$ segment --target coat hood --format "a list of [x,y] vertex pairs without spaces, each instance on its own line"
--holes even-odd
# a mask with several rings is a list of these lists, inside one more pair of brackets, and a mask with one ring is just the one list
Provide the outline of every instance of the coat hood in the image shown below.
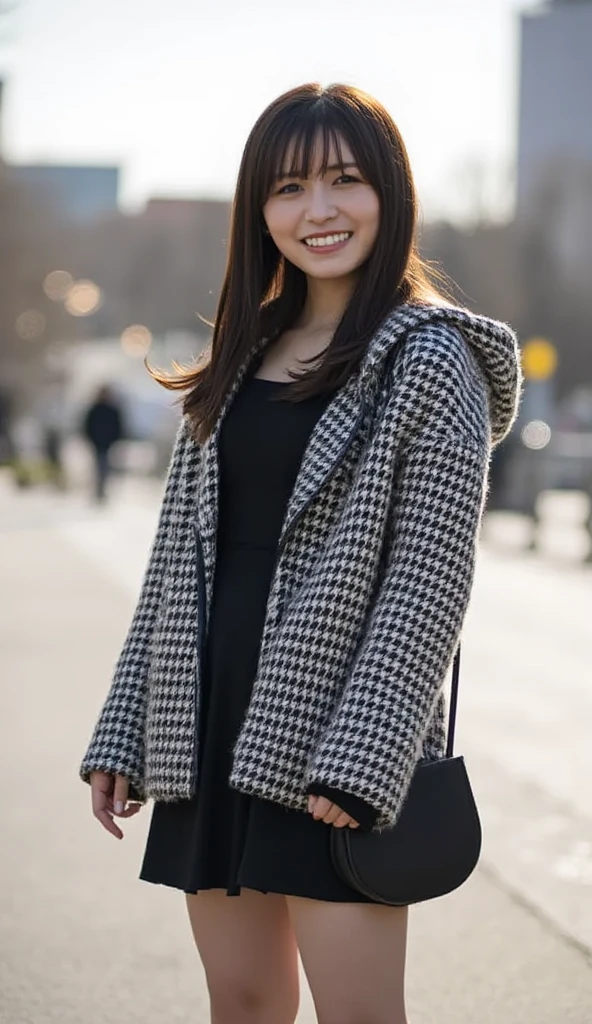
[[372,384],[383,371],[385,362],[395,346],[411,333],[421,332],[422,328],[441,327],[458,331],[470,347],[484,376],[488,390],[492,445],[496,445],[507,436],[517,416],[523,381],[520,354],[517,338],[511,327],[504,323],[458,307],[406,304],[396,309],[382,324],[370,342],[368,353],[361,366],[360,383],[362,387]]

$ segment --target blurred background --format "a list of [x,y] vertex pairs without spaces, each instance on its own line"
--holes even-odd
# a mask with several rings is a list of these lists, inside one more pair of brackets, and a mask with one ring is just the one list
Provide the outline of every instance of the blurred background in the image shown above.
[[[75,1],[14,0],[0,8],[0,458],[11,465],[21,487],[51,476],[57,459],[71,462],[58,479],[66,487],[75,471],[72,439],[98,386],[110,383],[125,414],[125,437],[119,446],[118,466],[163,472],[175,426],[169,395],[151,381],[142,364],[146,353],[156,366],[193,358],[207,337],[224,270],[230,201],[244,140],[255,118],[273,95],[308,78],[344,79],[375,93],[395,115],[409,147],[423,207],[421,249],[457,282],[462,303],[514,324],[523,343],[528,392],[512,437],[497,451],[492,467],[491,510],[507,509],[536,519],[540,493],[549,490],[592,490],[592,349],[589,338],[592,249],[591,4],[580,0],[531,5],[493,0],[483,4],[418,2],[412,12],[395,3],[388,12],[364,11],[346,0],[338,14],[305,0],[293,15],[263,1],[256,9],[176,2],[165,11],[157,3],[108,3],[82,17]],[[295,25],[303,38],[288,47]]]
[[[554,981],[535,1012],[506,1007],[497,991],[481,1000],[479,1021],[589,1022],[590,1016],[556,1002],[584,985],[566,951],[592,949],[591,698],[590,577],[592,562],[592,0],[414,0],[275,3],[201,0],[108,0],[92,5],[71,0],[0,0],[0,564],[2,568],[2,705],[8,778],[15,769],[39,795],[25,814],[7,787],[11,888],[20,924],[4,944],[6,1020],[46,1020],[42,1008],[30,1017],[31,971],[62,1021],[121,1019],[82,1011],[82,982],[74,947],[84,933],[89,896],[79,860],[114,878],[121,914],[107,901],[91,900],[98,956],[124,933],[159,962],[163,907],[171,893],[128,895],[142,845],[137,828],[123,858],[96,834],[75,772],[134,605],[154,525],[179,411],[144,368],[192,360],[207,340],[225,265],[231,197],[246,136],[259,113],[279,93],[306,80],[350,82],[377,96],[395,117],[408,147],[422,205],[420,249],[456,282],[461,303],[512,324],[521,339],[526,385],[518,422],[494,455],[474,592],[465,628],[459,741],[470,762],[486,824],[485,874],[510,900],[499,929],[528,927],[510,915],[526,905],[555,929],[556,948],[534,930],[520,952],[533,948],[529,969]],[[166,937],[177,958],[167,966],[181,1002],[172,1010],[155,980],[139,1020],[186,1020],[184,1002],[202,997],[182,979],[188,954],[173,930]],[[420,1024],[446,978],[438,925],[428,916],[422,949],[434,951],[429,995],[412,960],[410,985]],[[49,757],[75,804],[76,825],[52,834],[50,786],[39,779]],[[39,822],[55,837],[43,847],[61,881],[40,904],[29,883],[40,874]],[[489,914],[473,881],[446,918],[450,930]],[[60,969],[43,939],[45,913],[59,918],[66,892],[80,915],[58,934]],[[504,978],[506,945],[494,952]],[[476,1020],[469,1008],[454,1021]]]

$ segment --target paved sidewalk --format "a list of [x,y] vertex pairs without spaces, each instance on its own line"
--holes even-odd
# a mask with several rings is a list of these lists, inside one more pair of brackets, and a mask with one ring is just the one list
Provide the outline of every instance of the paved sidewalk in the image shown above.
[[[202,970],[191,940],[180,894],[136,881],[150,812],[129,823],[123,844],[103,833],[90,814],[87,788],[78,782],[76,769],[128,624],[133,602],[130,592],[68,542],[67,535],[37,522],[34,529],[17,527],[0,535],[2,586],[0,625],[0,792],[3,840],[0,849],[0,1023],[5,1024],[115,1024],[207,1023],[209,1018]],[[589,957],[500,885],[484,865],[458,894],[412,910],[409,949],[408,992],[411,1024],[587,1024],[592,1020],[592,971]],[[309,994],[304,983],[299,1024],[314,1023]]]

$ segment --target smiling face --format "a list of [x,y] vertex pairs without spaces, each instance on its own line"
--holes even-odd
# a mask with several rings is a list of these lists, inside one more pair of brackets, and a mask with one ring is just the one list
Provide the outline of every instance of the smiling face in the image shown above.
[[339,138],[341,158],[335,146],[330,150],[327,168],[323,174],[323,142],[320,136],[315,144],[310,177],[289,174],[293,160],[290,156],[279,177],[274,183],[263,209],[263,216],[272,239],[284,257],[311,277],[327,279],[353,277],[370,254],[378,233],[380,209],[378,196],[356,165],[351,149],[343,138]]

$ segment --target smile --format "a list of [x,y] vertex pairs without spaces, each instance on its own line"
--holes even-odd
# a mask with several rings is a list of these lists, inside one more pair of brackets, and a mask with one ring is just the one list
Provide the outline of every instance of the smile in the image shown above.
[[341,233],[330,234],[323,236],[315,236],[303,239],[304,244],[309,248],[320,249],[332,249],[346,243],[352,236],[354,232],[339,232]]

